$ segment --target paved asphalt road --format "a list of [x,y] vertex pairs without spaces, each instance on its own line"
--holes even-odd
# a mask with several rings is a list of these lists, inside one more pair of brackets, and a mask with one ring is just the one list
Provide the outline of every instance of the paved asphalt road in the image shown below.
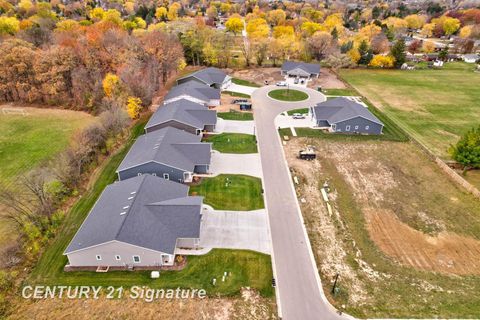
[[264,177],[264,184],[273,250],[274,267],[280,303],[280,308],[282,319],[291,320],[295,319],[303,320],[316,319],[320,320],[339,319],[346,319],[351,317],[339,316],[334,308],[328,303],[324,297],[314,259],[312,255],[308,239],[303,227],[303,221],[284,156],[280,140],[274,122],[275,117],[281,112],[293,109],[309,107],[325,100],[323,95],[311,89],[301,88],[294,88],[309,93],[309,99],[301,102],[282,102],[269,98],[267,93],[277,87],[271,86],[266,86],[255,91],[252,96],[259,149],[260,153]]

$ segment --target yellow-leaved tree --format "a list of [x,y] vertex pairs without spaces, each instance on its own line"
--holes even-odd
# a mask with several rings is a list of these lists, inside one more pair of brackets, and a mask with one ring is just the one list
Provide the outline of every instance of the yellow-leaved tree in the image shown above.
[[244,26],[244,24],[243,20],[239,15],[235,14],[230,17],[225,24],[226,30],[234,33],[235,35],[239,33],[243,30]]
[[160,7],[156,9],[155,16],[158,20],[159,19],[163,20],[167,18],[168,11],[167,10],[165,7]]
[[352,48],[347,52],[347,56],[350,58],[353,63],[357,64],[361,57],[361,56],[358,49],[354,48]]
[[390,56],[379,55],[375,55],[372,59],[369,64],[369,66],[379,68],[392,68],[394,65],[395,61],[394,57]]
[[142,107],[141,103],[142,103],[141,99],[137,97],[130,96],[127,100],[127,112],[129,116],[131,119],[135,119],[139,117]]
[[115,96],[120,92],[120,88],[121,86],[119,77],[116,75],[108,72],[102,82],[103,89],[106,96],[109,97]]

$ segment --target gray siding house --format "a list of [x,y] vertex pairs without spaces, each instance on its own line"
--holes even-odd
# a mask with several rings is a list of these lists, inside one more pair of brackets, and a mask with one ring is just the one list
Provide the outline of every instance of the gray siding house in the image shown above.
[[143,135],[138,138],[129,151],[117,170],[120,181],[144,174],[150,174],[154,175],[178,182],[191,182],[194,174],[204,174],[208,173],[211,160],[211,144],[201,142],[201,136],[193,134],[171,127],[167,127]]
[[340,97],[320,103],[315,106],[310,108],[309,114],[316,127],[325,128],[332,132],[341,133],[374,134],[381,134],[384,126],[382,122],[376,117],[363,105],[346,98]]
[[64,253],[68,258],[69,263],[66,268],[110,267],[115,268],[156,267],[173,265],[175,260],[175,250],[180,247],[197,248],[200,236],[202,197],[194,197],[188,196],[188,186],[149,175],[145,175],[108,185],[73,238]]
[[320,71],[320,65],[316,64],[300,62],[289,61],[285,61],[281,68],[281,74],[286,75],[290,77],[294,77],[305,78],[309,79],[312,77],[319,77]]
[[149,120],[145,127],[146,134],[166,127],[173,127],[194,134],[201,134],[202,131],[213,132],[215,128],[217,121],[216,111],[207,109],[205,105],[196,103],[185,99],[181,99],[159,107]]
[[167,104],[183,99],[193,102],[206,105],[206,106],[211,107],[219,106],[221,97],[220,90],[216,89],[204,84],[197,81],[190,80],[173,87],[165,97],[164,104]]
[[232,78],[220,69],[212,67],[210,67],[195,72],[177,80],[177,84],[181,84],[190,81],[195,81],[217,89],[225,90],[231,83]]

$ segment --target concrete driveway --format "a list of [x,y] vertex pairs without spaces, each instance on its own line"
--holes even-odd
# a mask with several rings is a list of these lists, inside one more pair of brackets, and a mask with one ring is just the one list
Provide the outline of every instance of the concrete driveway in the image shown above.
[[279,309],[279,315],[282,319],[293,320],[300,319],[304,320],[317,319],[328,320],[335,319],[352,319],[348,316],[340,316],[327,300],[322,289],[319,275],[294,188],[279,136],[274,121],[275,117],[282,112],[293,109],[309,107],[325,100],[325,96],[314,90],[307,88],[295,88],[308,93],[309,99],[299,102],[285,102],[274,100],[268,97],[268,92],[277,88],[273,86],[266,86],[255,91],[252,97],[259,149],[263,170],[266,204],[272,241],[272,253],[274,273],[277,283],[277,288],[276,292]]
[[254,121],[244,121],[226,120],[219,118],[218,117],[215,131],[219,133],[237,133],[254,134],[254,128],[255,124]]
[[254,91],[258,89],[257,87],[253,87],[247,86],[239,85],[232,83],[225,89],[228,91],[230,91],[244,94],[251,95],[252,95]]
[[242,174],[262,178],[262,167],[259,153],[253,154],[231,154],[221,153],[214,150],[211,155],[210,171],[212,175],[225,174]]
[[287,115],[286,117],[284,114],[279,114],[275,119],[275,125],[278,129],[278,127],[282,128],[309,127],[313,127],[314,123],[308,115],[303,119],[295,119],[291,116]]
[[271,251],[270,242],[270,236],[268,233],[267,215],[265,210],[243,211],[221,211],[209,209],[204,209],[202,213],[202,221],[200,235],[200,246],[204,248],[213,248],[244,249],[258,251],[269,255]]

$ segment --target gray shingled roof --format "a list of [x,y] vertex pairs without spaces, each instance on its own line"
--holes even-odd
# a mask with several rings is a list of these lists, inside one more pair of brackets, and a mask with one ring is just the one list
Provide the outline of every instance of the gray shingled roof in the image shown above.
[[196,81],[190,81],[183,83],[173,87],[165,97],[165,101],[179,96],[186,95],[196,98],[202,101],[207,102],[213,99],[220,99],[220,90],[218,89],[212,88],[206,85],[200,83]]
[[189,125],[195,128],[203,130],[205,125],[215,125],[217,121],[216,111],[207,109],[204,105],[200,104],[185,99],[181,99],[159,107],[149,120],[145,127],[146,129],[166,122],[171,120],[175,120],[182,123]]
[[201,136],[192,134],[172,127],[168,127],[142,135],[136,140],[117,170],[117,172],[146,163],[153,162],[157,162],[193,173],[194,165],[209,165],[211,158],[211,144],[201,142]]
[[188,197],[188,186],[149,175],[143,175],[109,185],[105,189],[70,243],[64,253],[65,254],[115,240],[157,251],[173,254],[177,238],[199,238],[202,201],[203,197]]
[[319,74],[320,72],[320,65],[318,64],[307,63],[301,62],[289,61],[285,61],[282,66],[281,70],[285,72],[287,72],[294,69],[299,68],[311,74]]
[[318,104],[314,108],[315,116],[317,120],[325,120],[329,122],[329,124],[333,124],[344,121],[348,119],[354,118],[359,116],[382,125],[384,124],[376,117],[366,108],[362,105],[349,99],[342,97],[334,98]]
[[221,85],[225,80],[227,77],[227,81],[230,78],[226,73],[221,70],[217,68],[211,67],[210,67],[195,72],[179,79],[177,80],[177,84],[179,80],[191,78],[195,78],[209,86],[216,84],[217,84]]

